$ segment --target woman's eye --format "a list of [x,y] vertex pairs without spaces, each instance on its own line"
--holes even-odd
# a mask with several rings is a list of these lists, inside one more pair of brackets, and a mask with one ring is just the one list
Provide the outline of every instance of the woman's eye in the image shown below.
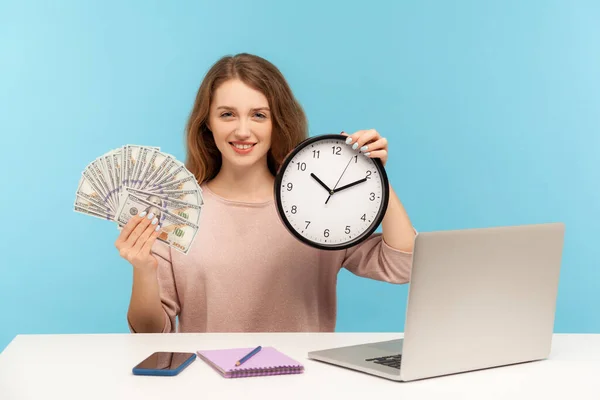
[[221,117],[229,117],[233,114],[230,112],[225,112],[221,114]]
[[262,113],[256,113],[255,116],[261,119],[267,118],[266,117],[266,115]]

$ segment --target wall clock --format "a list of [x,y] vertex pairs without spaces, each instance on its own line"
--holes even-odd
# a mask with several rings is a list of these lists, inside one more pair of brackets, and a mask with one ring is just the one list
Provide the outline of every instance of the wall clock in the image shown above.
[[296,146],[284,160],[275,178],[274,193],[279,217],[289,231],[299,240],[312,247],[327,250],[341,250],[355,245],[366,239],[375,231],[385,215],[389,199],[389,188],[387,175],[382,163],[378,158],[370,158],[345,143],[346,136],[339,134],[326,134],[308,138]]

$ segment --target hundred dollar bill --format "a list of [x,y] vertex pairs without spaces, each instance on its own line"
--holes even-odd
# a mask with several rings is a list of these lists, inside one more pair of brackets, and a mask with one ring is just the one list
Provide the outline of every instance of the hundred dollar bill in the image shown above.
[[113,221],[114,219],[114,215],[110,214],[103,214],[89,209],[85,207],[74,204],[74,211],[80,213],[92,216],[100,219]]
[[76,195],[75,201],[74,205],[85,208],[91,211],[104,215],[114,215],[113,211],[106,207],[102,207],[94,202],[83,197],[78,195]]
[[194,175],[190,175],[180,180],[170,182],[166,182],[165,184],[154,185],[146,189],[150,191],[161,190],[188,190],[195,189],[199,190],[200,188]]
[[143,190],[128,188],[132,192],[140,194],[151,194],[156,195],[162,198],[166,198],[176,200],[178,200],[182,202],[200,205],[204,205],[204,202],[201,189],[179,190],[166,190],[158,189],[151,192]]
[[149,202],[157,205],[160,207],[165,209],[175,215],[182,217],[195,224],[198,224],[202,207],[202,205],[190,203],[173,198],[149,192],[144,192],[131,188],[125,188],[125,195],[130,193]]
[[117,222],[121,227],[127,224],[130,218],[144,211],[148,213],[153,213],[158,218],[161,232],[158,239],[183,254],[187,254],[194,240],[198,230],[198,225],[191,222],[168,211],[168,210],[131,193],[128,193],[124,198],[121,208],[115,218]]

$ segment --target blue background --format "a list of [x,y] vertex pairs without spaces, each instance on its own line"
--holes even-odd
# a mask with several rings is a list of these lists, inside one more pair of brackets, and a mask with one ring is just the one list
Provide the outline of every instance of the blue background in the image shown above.
[[[333,2],[304,0],[300,2],[193,1],[79,2],[11,1],[0,4],[0,131],[2,135],[2,228],[0,279],[0,350],[18,333],[49,333],[128,332],[125,317],[131,289],[131,268],[112,247],[118,233],[114,224],[72,212],[74,195],[82,169],[99,155],[124,144],[154,145],[184,160],[183,129],[200,81],[211,64],[223,55],[249,51],[269,59],[282,70],[309,116],[311,135],[376,127],[390,142],[388,173],[417,230],[422,231],[561,221],[567,228],[555,326],[555,332],[600,332],[600,271],[598,259],[600,112],[600,5],[592,1],[479,1]],[[358,278],[344,270],[339,281],[339,331],[402,331],[407,287]]]

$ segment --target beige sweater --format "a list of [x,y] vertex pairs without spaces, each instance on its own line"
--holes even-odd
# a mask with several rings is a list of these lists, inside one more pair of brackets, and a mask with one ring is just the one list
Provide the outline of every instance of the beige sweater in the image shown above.
[[[161,299],[166,321],[163,332],[333,332],[336,325],[336,286],[338,273],[342,267],[359,276],[399,284],[409,282],[413,254],[394,249],[385,243],[378,232],[355,247],[337,251],[320,250],[305,245],[289,233],[279,219],[274,201],[251,203],[232,201],[220,197],[202,184],[204,203],[199,222],[200,229],[188,254],[184,255],[157,241],[154,246],[153,251],[158,260],[158,275]],[[176,316],[180,322],[176,330]]]

